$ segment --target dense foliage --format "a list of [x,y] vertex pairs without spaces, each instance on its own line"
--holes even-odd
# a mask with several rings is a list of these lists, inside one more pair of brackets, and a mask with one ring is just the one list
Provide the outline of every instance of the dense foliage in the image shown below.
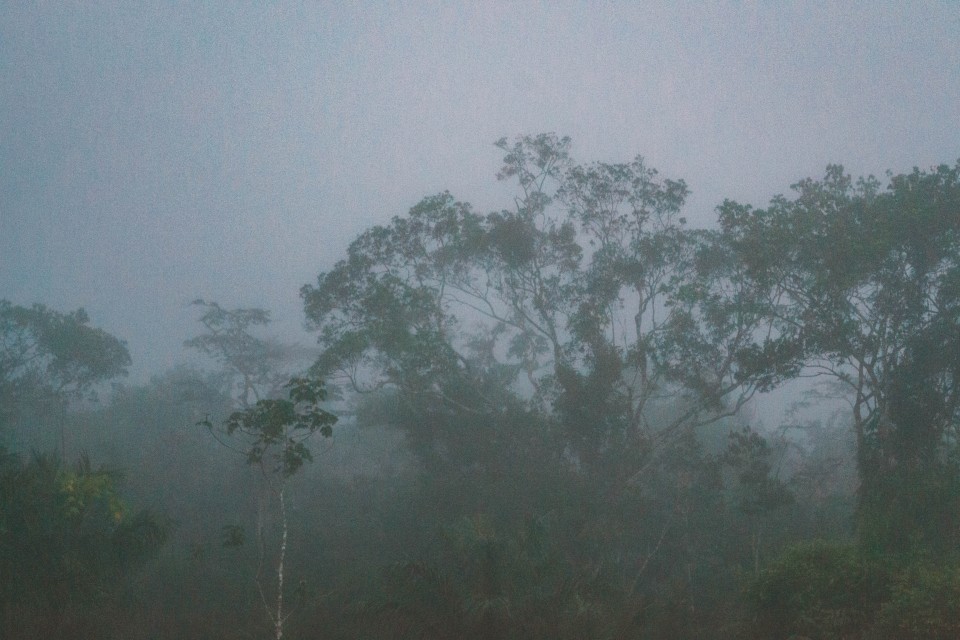
[[[89,318],[83,309],[64,314],[37,304],[27,308],[0,299],[0,434],[16,425],[24,427],[39,414],[50,414],[53,409],[62,409],[93,391],[99,383],[124,375],[131,361],[125,343],[100,329],[89,326]],[[59,445],[63,446],[63,433]]]
[[26,462],[0,448],[0,606],[9,618],[6,625],[43,620],[47,623],[60,624],[59,618],[95,618],[92,609],[116,595],[115,580],[153,555],[166,539],[168,528],[166,520],[147,511],[131,513],[120,497],[116,474],[102,468],[93,468],[88,458],[82,457],[74,469],[66,468],[51,456],[36,455]]
[[746,267],[745,274],[752,286],[769,296],[774,332],[746,353],[745,362],[771,385],[802,372],[834,380],[852,405],[851,421],[857,440],[861,483],[860,532],[864,543],[881,551],[904,551],[918,539],[941,550],[957,548],[958,525],[956,447],[960,414],[960,164],[892,177],[885,192],[874,178],[853,182],[838,166],[830,166],[822,181],[806,180],[795,185],[796,199],[776,197],[764,211],[727,201],[719,210],[725,240]]
[[[640,157],[624,164],[576,163],[568,139],[546,134],[496,143],[505,156],[498,177],[517,186],[512,208],[484,214],[446,192],[426,198],[404,215],[360,233],[341,260],[301,290],[308,325],[318,335],[318,352],[287,346],[265,335],[270,313],[197,300],[203,332],[186,343],[216,365],[214,372],[175,369],[140,387],[117,386],[107,404],[82,406],[69,401],[123,372],[129,360],[122,342],[87,325],[86,315],[0,305],[0,383],[8,444],[22,442],[22,429],[69,429],[75,449],[130,473],[125,481],[84,458],[75,470],[48,453],[0,457],[0,582],[4,637],[231,638],[789,638],[955,638],[960,631],[960,457],[960,165],[855,182],[836,165],[761,209],[725,201],[715,229],[690,229],[681,213],[689,190],[683,181],[663,178]],[[751,398],[807,377],[814,402],[780,425],[751,417]],[[135,516],[124,502],[152,508]],[[46,393],[58,403],[32,403]]]

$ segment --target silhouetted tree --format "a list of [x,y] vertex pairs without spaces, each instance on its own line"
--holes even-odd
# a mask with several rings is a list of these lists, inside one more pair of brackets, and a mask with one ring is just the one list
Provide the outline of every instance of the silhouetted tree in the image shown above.
[[[15,305],[5,300],[0,300],[0,433],[20,416],[30,420],[52,414],[58,416],[61,430],[63,426],[62,415],[69,403],[82,398],[100,383],[126,374],[131,361],[125,343],[101,329],[89,326],[89,317],[83,309],[64,314],[36,304],[29,308]],[[65,448],[65,433],[60,432],[60,448]]]
[[849,398],[860,466],[860,533],[864,543],[877,549],[904,549],[913,542],[951,549],[957,541],[960,483],[956,465],[957,430],[960,421],[960,163],[891,177],[885,191],[873,177],[855,182],[838,166],[829,166],[823,180],[804,180],[794,186],[796,198],[775,197],[766,210],[726,201],[719,211],[725,240],[735,253],[752,288],[767,295],[772,330],[761,341],[737,354],[744,374],[760,376],[766,388],[800,375],[823,376],[841,384]]

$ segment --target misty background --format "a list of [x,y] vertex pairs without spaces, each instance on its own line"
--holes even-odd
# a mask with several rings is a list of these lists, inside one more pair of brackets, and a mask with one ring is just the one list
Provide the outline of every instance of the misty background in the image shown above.
[[33,639],[441,638],[527,640],[712,639],[954,640],[960,636],[960,8],[956,2],[528,3],[381,2],[97,3],[0,3],[0,637]]
[[714,208],[726,197],[761,205],[803,176],[820,175],[826,163],[839,162],[854,176],[955,161],[960,147],[960,10],[955,2],[635,3],[230,3],[4,3],[0,7],[0,297],[24,306],[39,302],[61,311],[85,307],[93,324],[129,342],[132,383],[187,359],[181,343],[196,333],[195,298],[214,299],[227,307],[258,306],[273,310],[275,332],[308,346],[298,290],[335,262],[359,231],[401,214],[424,196],[447,189],[482,212],[511,206],[511,188],[494,179],[501,153],[492,143],[503,136],[550,131],[573,138],[576,157],[619,163],[640,154],[665,175],[685,179],[693,191],[683,213],[697,226],[712,224]]

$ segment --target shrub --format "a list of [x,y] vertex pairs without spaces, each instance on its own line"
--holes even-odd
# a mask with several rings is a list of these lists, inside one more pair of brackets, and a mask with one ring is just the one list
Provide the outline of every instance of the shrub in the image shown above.
[[758,637],[772,638],[785,637],[795,634],[826,640],[855,637],[868,627],[884,599],[888,581],[886,572],[879,564],[866,560],[853,546],[816,541],[796,545],[787,549],[777,561],[763,571],[747,588],[747,602],[752,611],[754,627]]
[[881,606],[876,625],[870,637],[877,640],[953,640],[960,637],[960,566],[956,563],[938,566],[928,563],[912,565],[896,575],[892,582],[889,599]]

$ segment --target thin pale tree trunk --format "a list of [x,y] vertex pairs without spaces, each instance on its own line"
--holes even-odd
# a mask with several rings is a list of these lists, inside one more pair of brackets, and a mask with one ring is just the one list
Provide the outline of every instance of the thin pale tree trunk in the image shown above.
[[284,566],[287,543],[288,529],[285,505],[284,487],[281,486],[279,493],[279,506],[281,518],[282,531],[277,570],[277,600],[275,618],[275,640],[282,640],[283,634],[283,628],[285,620],[283,610]]

